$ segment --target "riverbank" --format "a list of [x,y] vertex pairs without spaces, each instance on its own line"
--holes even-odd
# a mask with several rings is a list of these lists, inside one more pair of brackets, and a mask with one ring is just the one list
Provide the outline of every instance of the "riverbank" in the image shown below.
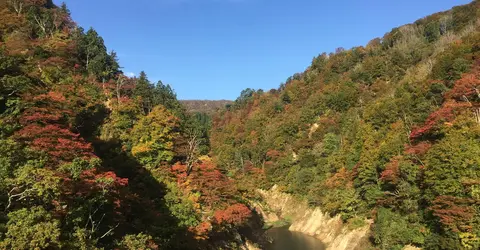
[[278,224],[284,221],[291,223],[288,229],[293,232],[297,232],[312,236],[322,241],[325,245],[327,250],[347,250],[364,249],[369,245],[368,238],[370,231],[370,226],[372,222],[365,220],[362,226],[352,228],[344,224],[339,216],[333,217],[330,216],[317,207],[313,208],[309,207],[306,201],[301,200],[289,194],[283,193],[279,191],[276,185],[269,190],[257,190],[258,194],[261,196],[262,200],[258,202],[253,202],[253,206],[259,215],[261,215],[266,223],[272,225]]

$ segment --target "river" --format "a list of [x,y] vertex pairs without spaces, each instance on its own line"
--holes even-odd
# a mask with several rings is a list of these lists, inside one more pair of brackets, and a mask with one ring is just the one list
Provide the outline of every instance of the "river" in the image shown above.
[[306,235],[302,233],[296,232],[292,232],[288,230],[288,225],[283,227],[275,227],[270,229],[266,232],[268,237],[273,240],[273,243],[268,246],[266,250],[325,250],[325,245],[321,241],[311,236]]

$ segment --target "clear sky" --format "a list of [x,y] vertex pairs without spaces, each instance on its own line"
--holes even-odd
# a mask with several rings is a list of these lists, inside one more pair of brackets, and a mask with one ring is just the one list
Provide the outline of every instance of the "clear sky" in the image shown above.
[[364,45],[373,38],[382,36],[393,28],[416,20],[432,13],[449,9],[454,6],[471,2],[467,0],[287,0],[95,0],[65,0],[75,21],[84,28],[94,27],[104,39],[109,50],[115,50],[118,54],[124,72],[137,74],[144,69],[152,82],[160,80],[171,85],[176,91],[179,99],[235,99],[241,91],[247,87],[266,90],[276,88],[290,76],[305,69],[310,64],[313,57],[323,52],[332,52],[338,47],[350,48],[354,46]]

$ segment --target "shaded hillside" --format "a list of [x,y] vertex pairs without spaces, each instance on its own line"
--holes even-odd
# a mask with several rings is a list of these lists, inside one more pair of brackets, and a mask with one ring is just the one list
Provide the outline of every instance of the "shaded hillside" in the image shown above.
[[214,116],[211,137],[212,150],[220,166],[237,179],[246,195],[256,188],[269,188],[275,184],[283,191],[308,199],[309,203],[340,217],[351,227],[360,227],[365,218],[373,220],[371,242],[377,249],[399,249],[408,244],[428,249],[480,249],[480,68],[480,1],[420,19],[414,23],[393,29],[382,37],[373,39],[366,45],[346,50],[339,47],[336,52],[315,57],[307,70],[292,76],[280,88],[265,92],[246,89],[229,109]]
[[181,100],[180,102],[185,106],[188,112],[192,112],[193,113],[197,112],[210,114],[210,115],[226,107],[226,105],[234,103],[232,101],[224,100]]

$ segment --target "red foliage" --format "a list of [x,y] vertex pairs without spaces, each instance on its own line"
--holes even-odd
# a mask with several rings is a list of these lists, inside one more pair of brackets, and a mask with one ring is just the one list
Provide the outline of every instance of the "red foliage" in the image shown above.
[[245,223],[252,215],[252,213],[250,209],[246,206],[242,204],[236,204],[229,206],[227,209],[223,210],[216,211],[214,215],[215,220],[218,224],[229,223],[227,224],[232,224],[236,226],[239,226]]
[[118,177],[115,173],[110,171],[109,172],[99,173],[96,169],[84,170],[80,176],[80,179],[89,186],[89,189],[93,189],[97,188],[104,189],[109,189],[115,187],[128,186],[128,179]]
[[472,227],[471,225],[475,214],[475,210],[472,206],[473,202],[471,199],[461,198],[450,196],[438,196],[433,202],[433,204],[430,208],[434,215],[438,217],[443,225],[449,229],[455,232],[467,231],[471,231]]
[[277,159],[282,156],[282,153],[276,150],[268,150],[266,154],[266,155],[269,160],[273,160]]
[[451,122],[455,117],[455,111],[460,108],[468,106],[467,104],[463,103],[458,103],[454,101],[451,101],[446,103],[438,110],[430,114],[423,126],[414,128],[410,135],[410,139],[413,141],[416,140],[429,133],[437,126],[443,122]]
[[428,152],[429,149],[431,148],[432,144],[428,142],[421,142],[415,145],[405,145],[405,154],[422,156],[423,155]]
[[470,107],[477,104],[471,103],[476,99],[480,98],[480,67],[476,66],[470,73],[463,74],[461,79],[456,81],[453,88],[443,95],[447,101],[443,105],[440,109],[430,114],[423,126],[416,128],[411,132],[410,137],[411,140],[416,140],[432,131],[434,128],[442,122],[451,122],[455,117],[454,112],[461,108]]
[[172,168],[173,173],[176,174],[179,185],[190,191],[199,192],[201,196],[198,201],[209,208],[222,207],[231,202],[232,198],[236,191],[232,181],[219,171],[213,163],[209,162],[204,162],[194,166],[193,170],[188,177],[186,173],[186,166],[179,164],[174,165]]
[[395,157],[390,160],[390,161],[386,166],[385,170],[381,173],[380,180],[387,182],[396,183],[397,183],[399,176],[400,172],[399,167],[399,163],[400,157]]
[[465,101],[463,96],[470,98],[479,94],[480,88],[480,69],[476,67],[472,72],[462,75],[462,78],[456,81],[453,88],[445,94],[445,98],[450,99],[454,99],[460,101]]
[[94,157],[93,150],[90,144],[86,142],[77,134],[70,131],[70,127],[66,118],[73,113],[65,107],[66,98],[62,94],[54,92],[25,98],[34,104],[25,110],[20,118],[20,123],[25,126],[15,134],[16,138],[28,144],[32,149],[45,152],[52,157],[50,161],[55,163],[62,162],[68,162],[78,157],[90,158]]
[[105,172],[101,173],[96,169],[84,170],[80,176],[80,180],[75,182],[69,182],[74,186],[72,186],[75,191],[75,195],[80,196],[86,197],[99,192],[109,196],[115,207],[115,208],[119,208],[121,205],[120,199],[123,198],[121,194],[122,187],[128,186],[128,179],[119,177],[113,172]]
[[39,64],[40,66],[45,67],[55,67],[62,68],[66,67],[67,63],[67,62],[64,58],[60,57],[51,57],[47,59]]

